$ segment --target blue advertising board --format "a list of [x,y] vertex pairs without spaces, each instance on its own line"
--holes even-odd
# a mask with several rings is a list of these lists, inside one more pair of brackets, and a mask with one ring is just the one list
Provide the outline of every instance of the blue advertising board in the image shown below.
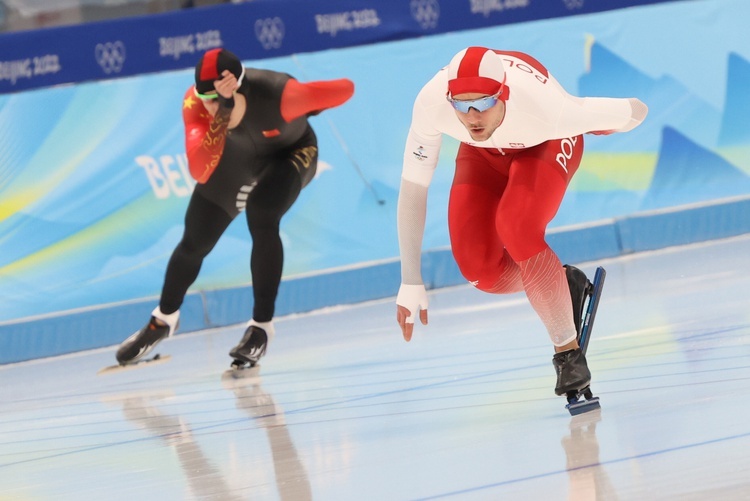
[[222,5],[77,25],[0,35],[0,94],[61,84],[113,78],[193,67],[203,51],[218,47],[231,48],[241,59],[254,60],[472,29],[543,19],[576,15],[670,1],[663,0],[406,0],[385,2],[374,0],[327,0],[323,2],[311,2],[307,0],[258,0],[247,3]]

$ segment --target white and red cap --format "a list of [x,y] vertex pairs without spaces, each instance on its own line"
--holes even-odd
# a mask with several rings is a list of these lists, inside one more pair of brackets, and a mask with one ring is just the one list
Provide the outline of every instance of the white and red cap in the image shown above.
[[449,76],[448,89],[449,96],[453,96],[465,93],[477,93],[491,95],[500,94],[499,99],[504,101],[508,99],[509,90],[505,84],[505,72],[501,56],[494,51],[484,47],[469,47],[456,54],[452,59],[448,67]]

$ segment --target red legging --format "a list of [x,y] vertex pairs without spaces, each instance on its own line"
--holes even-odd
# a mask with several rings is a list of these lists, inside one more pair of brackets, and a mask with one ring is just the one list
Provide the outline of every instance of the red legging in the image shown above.
[[572,314],[572,305],[565,272],[559,259],[545,242],[546,227],[556,214],[570,180],[578,168],[583,153],[583,136],[548,141],[531,148],[502,153],[498,151],[461,144],[457,155],[455,175],[450,195],[448,221],[453,254],[463,276],[480,290],[493,293],[512,293],[524,290],[531,304],[545,325],[554,344],[560,346],[572,341],[576,334]]

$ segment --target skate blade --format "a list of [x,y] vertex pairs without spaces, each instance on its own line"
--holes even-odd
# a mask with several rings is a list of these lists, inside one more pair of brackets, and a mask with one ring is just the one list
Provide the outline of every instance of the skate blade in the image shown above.
[[566,406],[571,416],[574,416],[596,410],[601,408],[598,396],[590,399],[584,399],[575,401],[568,404]]
[[118,364],[102,368],[97,373],[97,375],[102,375],[125,371],[144,367],[148,365],[153,365],[165,363],[171,360],[171,355],[161,356],[159,353],[149,358],[143,359],[133,363],[122,365]]
[[582,352],[586,354],[589,341],[602,293],[606,276],[606,270],[602,267],[597,267],[594,279],[586,293],[587,297],[584,308],[580,334],[577,340]]
[[260,368],[260,364],[256,363],[254,364],[244,363],[241,361],[236,361],[232,363],[231,368],[225,371],[222,375],[222,379],[241,379],[257,377],[259,376]]
[[575,415],[572,416],[569,423],[569,428],[571,431],[580,430],[585,430],[587,429],[593,431],[598,423],[602,421],[601,408],[596,408],[581,414]]
[[231,367],[234,369],[251,368],[258,365],[260,357],[253,359],[240,355],[234,355],[230,352],[230,357],[232,358]]

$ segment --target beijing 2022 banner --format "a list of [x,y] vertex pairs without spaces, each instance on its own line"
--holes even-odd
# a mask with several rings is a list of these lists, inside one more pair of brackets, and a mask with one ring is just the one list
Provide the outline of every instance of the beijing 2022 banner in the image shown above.
[[231,47],[240,58],[253,60],[418,37],[429,35],[550,18],[571,16],[673,0],[452,0],[326,0],[322,2],[305,0],[255,0],[248,2],[208,7],[22,32],[0,33],[0,93],[16,92],[33,88],[181,69],[194,65],[203,51],[218,47]]

